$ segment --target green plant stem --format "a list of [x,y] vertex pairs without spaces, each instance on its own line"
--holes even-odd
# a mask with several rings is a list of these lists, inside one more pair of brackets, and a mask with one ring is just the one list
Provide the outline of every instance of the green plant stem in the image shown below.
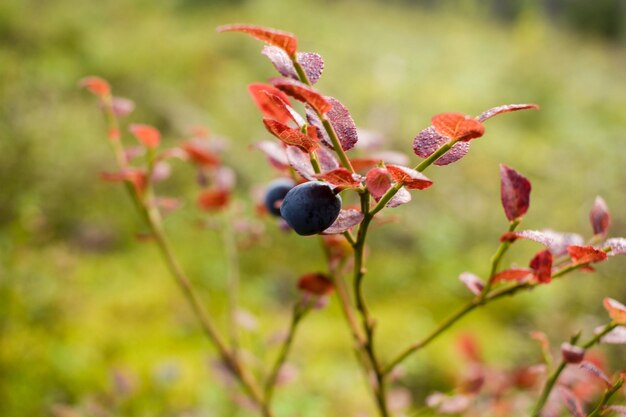
[[[428,345],[458,321],[479,307],[483,306],[506,296],[512,296],[518,292],[525,290],[532,290],[539,284],[534,282],[530,283],[526,282],[513,285],[508,287],[492,290],[481,300],[479,295],[467,303],[437,326],[434,330],[421,340],[413,344],[400,353],[396,358],[391,361],[384,371],[385,375],[390,374],[395,368],[412,354],[420,350]],[[562,277],[568,273],[578,269],[588,264],[569,265],[568,266],[553,274],[552,279]]]
[[321,173],[321,169],[317,155],[315,152],[311,152],[310,155],[310,161],[314,171],[316,174],[320,174]]
[[[494,278],[497,274],[499,265],[504,255],[505,255],[512,243],[511,241],[505,239],[500,245],[498,249],[491,259],[491,267],[488,280],[485,286],[481,292],[479,296],[479,301],[484,300],[485,296],[489,293],[493,284]],[[513,232],[521,222],[520,218],[510,222],[508,232]]]
[[[534,417],[539,417],[539,416],[553,389],[559,377],[568,364],[563,359],[552,373],[546,382],[539,398],[533,409],[531,416]],[[598,343],[602,337],[611,331],[617,326],[615,323],[611,322],[604,327],[601,331],[588,341],[581,346],[583,349],[587,349]]]
[[[318,117],[322,123],[325,130],[342,165],[351,172],[355,172],[353,167],[344,150],[333,127],[328,119],[320,112],[314,109]],[[300,63],[294,57],[292,61],[298,75],[300,81],[308,86],[312,85]]]
[[265,403],[267,407],[270,407],[274,392],[281,370],[285,363],[292,346],[295,335],[299,324],[306,314],[310,309],[310,304],[304,305],[299,303],[294,306],[287,336],[281,347],[280,351],[266,381],[264,389],[265,393]]
[[[261,391],[253,377],[238,359],[227,347],[205,309],[199,297],[195,292],[188,278],[176,258],[163,230],[161,216],[153,201],[153,194],[150,175],[147,179],[148,184],[143,195],[138,194],[132,184],[125,182],[126,188],[130,195],[133,202],[149,228],[172,275],[191,308],[203,331],[209,340],[215,347],[223,361],[233,373],[247,395],[259,408],[264,417],[273,417],[272,412],[266,404]],[[120,137],[110,140],[119,170],[128,169],[128,163]],[[103,102],[104,111],[109,131],[119,131],[118,122],[112,109],[110,97],[104,97]],[[152,172],[152,160],[148,171]]]
[[596,417],[601,416],[608,403],[612,397],[614,395],[619,392],[619,391],[624,384],[624,379],[620,378],[612,387],[606,390],[599,404],[587,417]]

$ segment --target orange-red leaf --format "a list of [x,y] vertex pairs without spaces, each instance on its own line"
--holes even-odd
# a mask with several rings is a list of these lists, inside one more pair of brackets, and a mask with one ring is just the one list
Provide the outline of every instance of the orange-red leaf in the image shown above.
[[605,298],[603,302],[604,307],[608,312],[612,320],[616,323],[626,326],[626,306],[619,302],[611,298]]
[[155,128],[151,126],[143,124],[133,124],[129,127],[129,131],[134,135],[136,139],[149,149],[155,149],[159,145],[160,139],[160,135],[159,131]]
[[408,189],[415,189],[422,190],[431,186],[434,183],[421,173],[413,169],[406,167],[394,165],[387,165],[386,167],[388,172],[394,181],[404,186]]
[[348,170],[342,167],[314,176],[317,178],[325,181],[337,187],[344,189],[350,189],[357,188],[361,185],[360,181],[356,180],[353,174]]
[[319,273],[309,273],[300,277],[298,281],[298,288],[304,292],[313,295],[317,296],[321,296],[326,295],[332,292],[334,287],[331,279],[329,279],[326,275]]
[[608,257],[607,253],[601,250],[596,249],[591,246],[584,246],[570,245],[567,249],[568,253],[576,265],[595,262],[599,262],[604,260]]
[[230,200],[230,194],[229,190],[218,188],[213,189],[203,190],[198,197],[197,202],[200,208],[206,211],[214,211],[219,210],[223,208],[227,205]]
[[311,87],[298,81],[285,78],[272,78],[272,84],[277,88],[286,94],[304,103],[308,104],[321,114],[325,113],[332,109],[332,105],[321,94]]
[[290,127],[275,120],[269,119],[263,119],[263,122],[267,130],[287,145],[295,146],[309,153],[318,148],[318,142],[317,133],[315,127],[311,126],[307,126],[307,134],[302,133],[300,129]]
[[145,171],[137,169],[127,169],[122,171],[114,173],[110,173],[104,172],[100,173],[100,178],[105,181],[114,182],[120,182],[125,181],[129,182],[133,185],[135,189],[138,194],[142,193],[145,189],[147,184],[147,176]]
[[239,32],[247,34],[268,44],[276,46],[282,49],[291,57],[295,57],[297,49],[297,38],[291,33],[271,28],[244,24],[232,24],[217,27],[217,32]]
[[95,95],[100,97],[104,97],[110,94],[111,90],[110,86],[108,82],[102,78],[97,76],[89,76],[83,78],[79,81],[79,85],[85,88]]
[[391,181],[387,172],[384,168],[372,168],[367,174],[365,182],[368,190],[374,199],[379,200],[387,191],[391,186]]
[[467,141],[481,137],[484,133],[484,126],[477,120],[470,116],[459,113],[443,113],[435,116],[431,119],[433,126],[437,133],[450,138],[456,141]]
[[502,271],[493,277],[493,284],[501,281],[522,281],[524,280],[533,274],[533,271],[527,268],[512,268],[507,270]]
[[288,108],[290,101],[286,94],[274,87],[273,86],[261,83],[253,83],[248,86],[248,90],[257,106],[265,116],[279,121],[282,123],[287,123],[294,118],[293,117]]
[[187,154],[188,158],[196,164],[201,166],[210,167],[214,167],[219,166],[220,162],[219,158],[210,151],[193,142],[186,142],[179,147]]

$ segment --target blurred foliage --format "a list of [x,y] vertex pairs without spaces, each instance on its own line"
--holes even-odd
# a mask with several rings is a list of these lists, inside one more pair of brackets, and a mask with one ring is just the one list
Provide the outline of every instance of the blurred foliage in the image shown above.
[[[388,212],[402,222],[374,229],[369,250],[367,293],[379,322],[380,352],[387,358],[428,330],[469,296],[455,278],[465,269],[484,275],[506,221],[499,205],[498,162],[504,162],[528,176],[533,183],[531,209],[523,227],[578,231],[590,236],[587,214],[596,194],[603,195],[614,214],[613,235],[626,235],[626,204],[623,148],[626,142],[626,55],[620,46],[552,25],[552,19],[567,21],[572,8],[557,9],[550,19],[530,6],[505,24],[491,18],[489,9],[470,2],[432,8],[364,1],[251,0],[243,1],[61,1],[11,0],[0,3],[0,377],[0,415],[74,415],[68,406],[77,406],[83,415],[151,415],[248,416],[227,401],[233,390],[222,386],[210,365],[212,354],[152,246],[133,237],[144,229],[121,187],[99,183],[97,173],[112,169],[113,161],[104,136],[104,124],[92,97],[77,88],[77,79],[94,73],[110,80],[117,93],[135,100],[138,108],[129,121],[151,123],[162,129],[167,145],[173,145],[196,125],[207,125],[215,135],[231,138],[226,160],[237,172],[241,209],[253,217],[251,189],[270,180],[273,174],[261,154],[247,150],[249,144],[268,137],[244,87],[275,74],[259,52],[261,45],[240,35],[216,35],[214,27],[227,22],[250,22],[297,32],[302,49],[320,52],[327,64],[318,88],[347,104],[359,126],[384,133],[391,147],[411,155],[411,140],[437,112],[456,111],[473,114],[502,103],[537,102],[542,111],[503,116],[488,123],[486,136],[472,145],[471,154],[458,164],[428,171],[436,186],[413,196],[413,204]],[[593,275],[581,274],[480,311],[407,363],[404,385],[411,390],[418,409],[431,389],[451,390],[462,365],[453,343],[458,331],[475,333],[490,362],[510,365],[538,363],[540,350],[528,337],[529,330],[545,330],[556,346],[579,329],[587,332],[607,319],[600,302],[607,294],[626,302],[625,259],[614,259]],[[351,352],[350,339],[335,303],[306,319],[291,361],[301,369],[297,379],[277,392],[277,414],[308,417],[371,412],[372,406]],[[276,353],[267,336],[284,329],[297,275],[323,267],[318,241],[280,232],[275,222],[265,218],[266,235],[259,244],[241,253],[242,302],[258,321],[258,329],[244,332],[245,347],[264,359],[264,365]],[[178,254],[218,320],[225,325],[226,263],[220,234],[197,226],[202,216],[194,207],[194,174],[178,166],[179,172],[164,187],[163,194],[185,196],[188,204],[167,221]],[[522,241],[505,261],[525,264],[538,246]],[[578,14],[590,18],[616,2],[573,2],[593,9]],[[613,367],[623,367],[616,350],[604,349]]]

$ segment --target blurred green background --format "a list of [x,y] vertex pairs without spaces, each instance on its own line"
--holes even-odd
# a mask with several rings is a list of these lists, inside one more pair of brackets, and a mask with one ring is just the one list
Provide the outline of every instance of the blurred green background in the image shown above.
[[[225,388],[212,368],[213,350],[205,341],[154,247],[135,238],[144,229],[122,187],[99,182],[97,173],[113,169],[113,159],[104,134],[105,126],[93,97],[76,87],[81,76],[100,75],[111,81],[117,94],[134,99],[138,107],[128,121],[151,123],[163,130],[165,145],[173,145],[197,125],[205,125],[218,136],[231,138],[224,159],[238,172],[238,203],[246,215],[254,217],[250,189],[268,182],[274,175],[259,152],[249,150],[249,144],[268,138],[245,85],[274,76],[273,68],[259,52],[262,45],[241,35],[214,33],[219,24],[243,22],[275,27],[297,33],[301,49],[319,52],[327,63],[318,89],[343,101],[359,126],[385,134],[389,148],[411,155],[412,139],[437,112],[452,111],[475,114],[499,104],[532,102],[541,105],[541,111],[505,115],[488,122],[486,136],[473,144],[470,154],[458,164],[427,171],[436,186],[413,195],[413,203],[389,212],[401,219],[371,233],[366,293],[379,323],[379,351],[386,359],[427,331],[470,296],[456,278],[461,271],[472,271],[484,277],[506,221],[499,204],[498,164],[504,162],[528,176],[533,184],[531,207],[523,228],[580,232],[589,237],[588,211],[596,195],[603,195],[613,213],[612,236],[626,235],[625,157],[626,133],[626,10],[624,1],[335,1],[277,0],[63,1],[9,0],[0,3],[0,402],[1,416],[249,416],[250,412],[230,405],[231,389]],[[578,330],[588,332],[608,319],[600,304],[605,295],[626,302],[626,260],[615,258],[592,274],[578,273],[535,292],[497,303],[473,315],[407,363],[400,385],[411,392],[414,409],[422,409],[425,396],[433,390],[451,390],[463,365],[453,341],[461,331],[475,334],[490,363],[505,367],[539,362],[540,351],[528,335],[531,330],[545,331],[556,346]],[[371,414],[373,407],[351,351],[351,340],[334,299],[326,309],[314,313],[304,322],[290,362],[300,370],[294,382],[278,389],[277,415],[306,417]],[[240,253],[242,307],[256,317],[257,327],[243,331],[246,348],[261,359],[261,370],[277,352],[269,339],[287,326],[298,275],[324,268],[318,240],[281,232],[272,219],[255,219],[266,227],[260,243]],[[222,233],[197,226],[206,217],[195,208],[194,174],[177,165],[178,172],[164,187],[163,193],[187,198],[185,207],[168,218],[167,227],[178,254],[218,322],[226,327],[226,262]],[[520,242],[504,262],[524,265],[539,247],[531,242]],[[623,350],[605,348],[612,369],[624,369]],[[210,219],[218,227],[228,221],[231,212]]]

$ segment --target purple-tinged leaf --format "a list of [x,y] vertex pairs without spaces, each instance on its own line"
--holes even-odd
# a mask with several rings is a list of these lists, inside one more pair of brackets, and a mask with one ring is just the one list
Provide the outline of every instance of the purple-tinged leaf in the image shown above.
[[593,263],[603,261],[607,259],[608,255],[604,251],[596,249],[591,246],[584,246],[570,245],[567,249],[569,255],[573,261],[576,265],[589,263]]
[[387,172],[384,168],[372,168],[367,174],[365,182],[366,186],[368,190],[372,196],[377,201],[384,195],[391,186],[391,181]]
[[111,109],[117,117],[124,117],[131,113],[135,108],[135,103],[131,100],[127,98],[119,97],[113,97],[111,104]]
[[358,133],[354,122],[348,109],[338,100],[330,96],[326,96],[325,99],[332,107],[326,115],[334,130],[344,151],[352,149],[358,141]]
[[297,60],[301,65],[310,83],[315,84],[319,79],[323,71],[324,67],[324,62],[323,58],[319,54],[312,52],[299,52],[297,55]]
[[320,167],[323,172],[330,171],[339,167],[339,163],[334,153],[331,151],[323,147],[319,147],[316,151],[320,165]]
[[396,194],[394,196],[386,205],[388,207],[393,208],[407,203],[411,201],[411,195],[409,191],[404,188],[400,188]]
[[244,24],[231,24],[217,27],[217,32],[239,32],[247,34],[270,45],[278,47],[282,49],[290,56],[295,56],[297,49],[297,38],[291,33],[271,28]]
[[563,360],[567,363],[572,364],[577,364],[582,362],[584,358],[585,354],[585,350],[581,347],[567,343],[563,343],[561,346],[561,352]]
[[620,415],[626,416],[626,406],[622,405],[609,405],[604,409],[610,412],[616,413]]
[[332,106],[322,95],[311,87],[298,81],[287,78],[273,78],[271,81],[274,86],[288,95],[296,99],[297,100],[310,105],[314,109],[318,112],[324,114],[331,110]]
[[426,403],[428,407],[436,409],[440,414],[457,414],[462,413],[468,409],[472,402],[472,397],[463,394],[451,395],[452,396],[441,393],[437,392],[427,396]]
[[484,127],[481,122],[478,121],[470,116],[459,113],[443,113],[435,116],[431,119],[432,124],[436,132],[441,135],[445,136],[455,141],[469,141],[483,136],[484,132]]
[[563,402],[566,407],[572,416],[577,417],[586,417],[585,413],[580,400],[571,390],[562,385],[558,386],[558,391]]
[[325,181],[332,185],[341,189],[352,189],[357,188],[361,186],[361,182],[355,178],[355,174],[353,174],[348,170],[342,167],[330,171],[318,174],[314,177]]
[[299,148],[294,146],[288,146],[286,150],[287,160],[288,158],[289,163],[294,170],[304,178],[308,180],[315,180],[315,173],[313,168],[311,164],[309,154],[303,151]]
[[483,112],[477,118],[478,121],[482,122],[495,116],[504,113],[528,109],[539,109],[539,106],[532,104],[511,104],[509,105],[504,105],[492,108]]
[[279,170],[283,170],[289,167],[289,161],[287,157],[286,151],[284,146],[276,142],[272,141],[261,141],[252,146],[263,152],[269,160],[270,164]]
[[294,79],[298,80],[298,75],[288,54],[282,49],[276,46],[266,45],[263,49],[261,53],[267,57],[275,68],[281,75],[285,77]]
[[503,164],[500,165],[501,187],[501,200],[506,216],[510,222],[522,217],[528,210],[530,201],[531,183],[523,176],[513,169]]
[[338,217],[332,225],[321,233],[325,235],[340,234],[354,227],[362,222],[364,215],[360,211],[352,209],[346,210],[341,210]]
[[483,290],[485,285],[483,281],[476,275],[472,273],[468,272],[464,272],[459,275],[459,280],[475,295],[479,295]]
[[[622,326],[618,326],[611,331],[607,334],[602,337],[600,341],[601,343],[610,344],[626,344],[626,327]],[[604,330],[605,326],[601,326],[595,329],[595,333],[598,334]]]
[[602,370],[592,363],[588,361],[584,361],[578,366],[583,370],[587,371],[599,379],[606,384],[607,388],[612,388],[613,384],[609,378]]
[[540,283],[549,283],[551,280],[551,274],[553,259],[552,253],[548,250],[544,250],[536,254],[531,261],[529,265],[534,272],[535,276]]
[[511,241],[518,238],[532,240],[548,247],[554,256],[560,256],[567,253],[568,246],[575,245],[583,245],[584,239],[580,235],[572,233],[562,233],[547,229],[542,231],[530,230],[526,230],[514,232],[508,232],[502,235],[500,239],[502,241],[508,240]]
[[333,146],[327,133],[324,127],[315,110],[309,105],[305,105],[305,111],[307,122],[311,125],[317,128],[318,136],[321,142],[322,143],[329,148],[333,150]]
[[607,297],[603,300],[603,304],[605,308],[608,312],[612,320],[616,323],[620,325],[626,326],[626,306],[616,300]]
[[607,254],[608,256],[612,256],[620,254],[626,254],[626,238],[613,238],[609,239],[604,242],[603,247],[607,247],[611,249]]
[[606,236],[611,220],[609,211],[605,201],[601,196],[597,196],[594,202],[594,204],[590,212],[590,221],[595,235]]
[[[413,142],[413,149],[415,154],[421,157],[426,158],[444,145],[449,142],[450,139],[437,133],[434,127],[430,126],[419,133],[415,138]],[[461,159],[468,153],[470,146],[470,142],[458,142],[452,146],[453,147],[435,162],[435,165],[444,166],[455,162]]]
[[404,186],[409,189],[423,190],[432,186],[433,182],[421,173],[413,169],[406,167],[394,165],[386,165],[387,171],[391,177],[395,182]]

